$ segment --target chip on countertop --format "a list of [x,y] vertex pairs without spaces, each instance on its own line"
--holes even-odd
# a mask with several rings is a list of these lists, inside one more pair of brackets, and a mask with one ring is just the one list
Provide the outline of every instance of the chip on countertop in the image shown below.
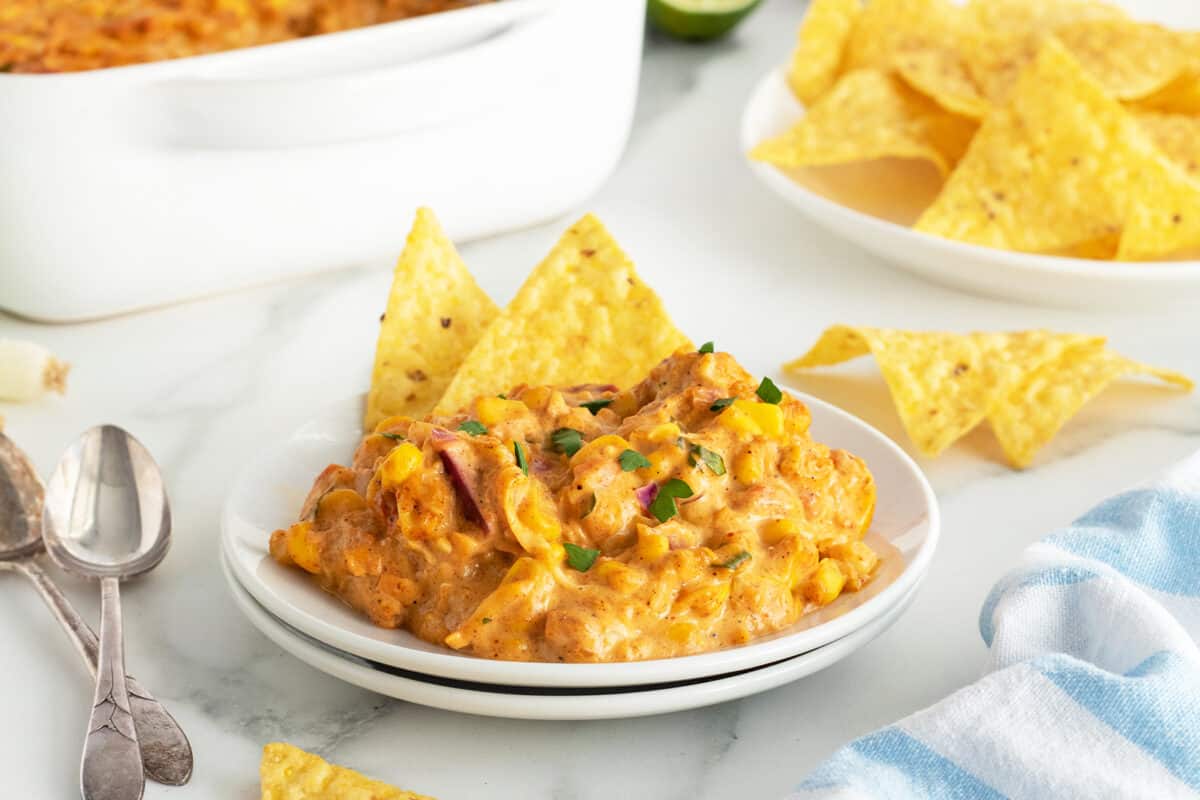
[[1017,83],[1009,104],[988,116],[941,194],[917,222],[915,230],[975,244],[1028,252],[1059,252],[1121,232],[1130,212],[1146,195],[1147,189],[1169,187],[1173,193],[1170,205],[1154,203],[1168,219],[1180,209],[1190,208],[1189,192],[1200,193],[1180,172],[1177,181],[1165,168],[1166,160],[1121,104],[1106,94],[1063,47],[1050,39]]
[[801,120],[785,133],[761,143],[751,151],[751,157],[784,168],[833,165],[888,157],[922,159],[932,162],[943,175],[950,171],[964,152],[976,128],[973,121],[945,110],[895,77],[877,70],[863,69],[849,73],[809,109]]
[[542,263],[535,268],[509,305],[490,326],[459,368],[437,407],[449,414],[479,396],[498,393],[518,384],[613,384],[623,388],[633,385],[666,356],[692,343],[671,322],[658,295],[639,278],[631,261],[596,217],[587,214],[567,231]]
[[1084,404],[1115,380],[1126,375],[1146,374],[1187,390],[1193,389],[1193,382],[1182,374],[1145,365],[1105,349],[1103,344],[1082,344],[1067,351],[1062,357],[1046,363],[1026,376],[1025,380],[1008,392],[989,414],[989,422],[1007,457],[1014,466],[1021,468],[1029,466],[1035,455]]
[[317,756],[285,743],[270,743],[264,747],[260,770],[261,792],[262,800],[432,800],[424,796],[405,791],[371,779],[349,769],[330,764]]
[[874,355],[908,434],[922,454],[934,456],[987,418],[1011,464],[1019,469],[1030,465],[1034,455],[1086,402],[1117,378],[1130,374],[1148,374],[1190,391],[1194,384],[1183,375],[1138,363],[1106,350],[1104,337],[1038,331],[958,334],[835,325],[828,328],[807,354],[783,367],[793,373],[814,367],[834,365],[870,353]]
[[478,286],[430,209],[420,208],[397,265],[385,313],[381,323],[363,428],[370,431],[384,418],[401,415],[419,418],[429,412],[444,392],[456,370],[500,310]]
[[919,451],[934,457],[979,424],[1008,389],[1019,384],[1031,370],[1059,357],[1067,348],[1090,341],[1102,344],[1104,339],[1043,331],[1011,333],[974,333],[968,335],[835,325],[827,329],[807,354],[783,366],[785,371],[795,373],[814,367],[834,365],[869,353],[873,354],[890,390],[905,429]]
[[844,52],[856,19],[862,8],[860,0],[813,0],[799,30],[797,45],[792,55],[787,77],[790,88],[799,100],[807,106],[812,104],[834,84],[839,74]]

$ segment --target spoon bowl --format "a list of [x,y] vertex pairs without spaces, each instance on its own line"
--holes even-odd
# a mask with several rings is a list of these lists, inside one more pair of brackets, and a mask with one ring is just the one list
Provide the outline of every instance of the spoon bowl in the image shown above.
[[43,536],[51,557],[66,570],[89,578],[129,578],[147,572],[164,558],[170,543],[170,511],[161,475],[151,455],[139,441],[118,426],[104,425],[89,429],[67,449],[47,484]]
[[43,549],[42,536],[42,506],[43,490],[37,472],[24,453],[4,434],[0,433],[0,560],[6,561],[23,558],[37,554]]

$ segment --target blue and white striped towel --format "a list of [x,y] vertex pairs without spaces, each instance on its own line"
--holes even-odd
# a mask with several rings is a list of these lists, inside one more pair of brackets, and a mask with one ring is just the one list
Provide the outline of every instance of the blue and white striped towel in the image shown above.
[[822,798],[1194,798],[1200,793],[1200,452],[1152,484],[1116,496],[1025,551],[1021,564],[994,588],[981,612],[981,634],[991,649],[993,672],[935,705],[843,747],[804,781],[790,800]]

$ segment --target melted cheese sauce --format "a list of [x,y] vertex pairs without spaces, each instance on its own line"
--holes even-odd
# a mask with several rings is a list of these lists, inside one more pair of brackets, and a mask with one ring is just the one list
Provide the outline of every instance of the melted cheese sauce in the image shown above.
[[[272,557],[313,573],[321,585],[384,628],[407,628],[422,638],[484,657],[513,660],[596,662],[670,657],[736,646],[787,627],[803,615],[867,584],[877,569],[878,555],[862,541],[876,503],[874,479],[861,459],[811,440],[807,407],[787,394],[775,405],[756,397],[757,383],[728,355],[687,352],[668,357],[640,385],[620,393],[613,387],[518,387],[503,396],[481,398],[460,414],[421,420],[387,419],[362,441],[350,467],[330,466],[317,479],[296,524],[271,536]],[[669,499],[671,481],[681,481],[692,494]]]

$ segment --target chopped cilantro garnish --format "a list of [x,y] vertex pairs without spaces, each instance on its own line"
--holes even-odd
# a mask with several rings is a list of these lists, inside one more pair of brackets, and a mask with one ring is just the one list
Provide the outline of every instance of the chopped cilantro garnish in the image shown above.
[[570,457],[580,450],[583,445],[582,437],[582,433],[577,430],[569,428],[559,428],[552,433],[551,438],[554,450]]
[[599,555],[600,551],[597,549],[586,548],[567,542],[564,546],[567,556],[567,560],[570,567],[581,572],[586,572],[591,568]]
[[613,398],[601,398],[581,403],[580,406],[589,410],[594,417],[597,414],[599,410],[608,406],[613,402]]
[[592,493],[586,506],[586,510],[581,515],[581,519],[585,518],[593,512],[597,504],[597,498],[594,492]]
[[687,483],[677,478],[672,478],[660,486],[658,493],[650,505],[649,510],[659,522],[665,522],[675,516],[678,512],[675,498],[687,498],[693,496],[693,491]]
[[725,464],[721,455],[700,445],[693,443],[689,445],[690,450],[688,459],[691,466],[695,467],[698,463],[697,458],[709,467],[716,476],[724,475],[726,471]]
[[458,430],[465,432],[473,436],[477,436],[485,434],[488,432],[487,428],[481,423],[475,420],[466,420],[458,426]]
[[751,559],[751,554],[743,550],[736,554],[727,561],[723,563],[712,565],[715,567],[724,568],[733,570],[743,563]]
[[708,341],[701,345],[698,351],[701,354],[710,354],[714,352],[714,341]]
[[395,441],[404,441],[405,437],[401,434],[390,432],[380,432],[379,436],[380,435],[388,439]]
[[738,398],[734,397],[727,397],[715,401],[710,407],[710,411],[719,413],[734,402]]
[[637,451],[630,449],[626,449],[619,455],[618,460],[624,472],[631,472],[637,469],[651,466],[651,462],[647,458]]
[[764,377],[756,391],[756,393],[761,400],[770,404],[779,404],[782,399],[782,392],[768,377]]
[[485,625],[490,623],[493,619],[489,617],[483,617],[481,621],[481,623]]
[[497,398],[506,400],[508,399],[506,394],[504,393],[500,393],[496,395]]
[[519,442],[514,442],[514,454],[517,465],[525,475],[528,475],[528,464],[524,448]]

